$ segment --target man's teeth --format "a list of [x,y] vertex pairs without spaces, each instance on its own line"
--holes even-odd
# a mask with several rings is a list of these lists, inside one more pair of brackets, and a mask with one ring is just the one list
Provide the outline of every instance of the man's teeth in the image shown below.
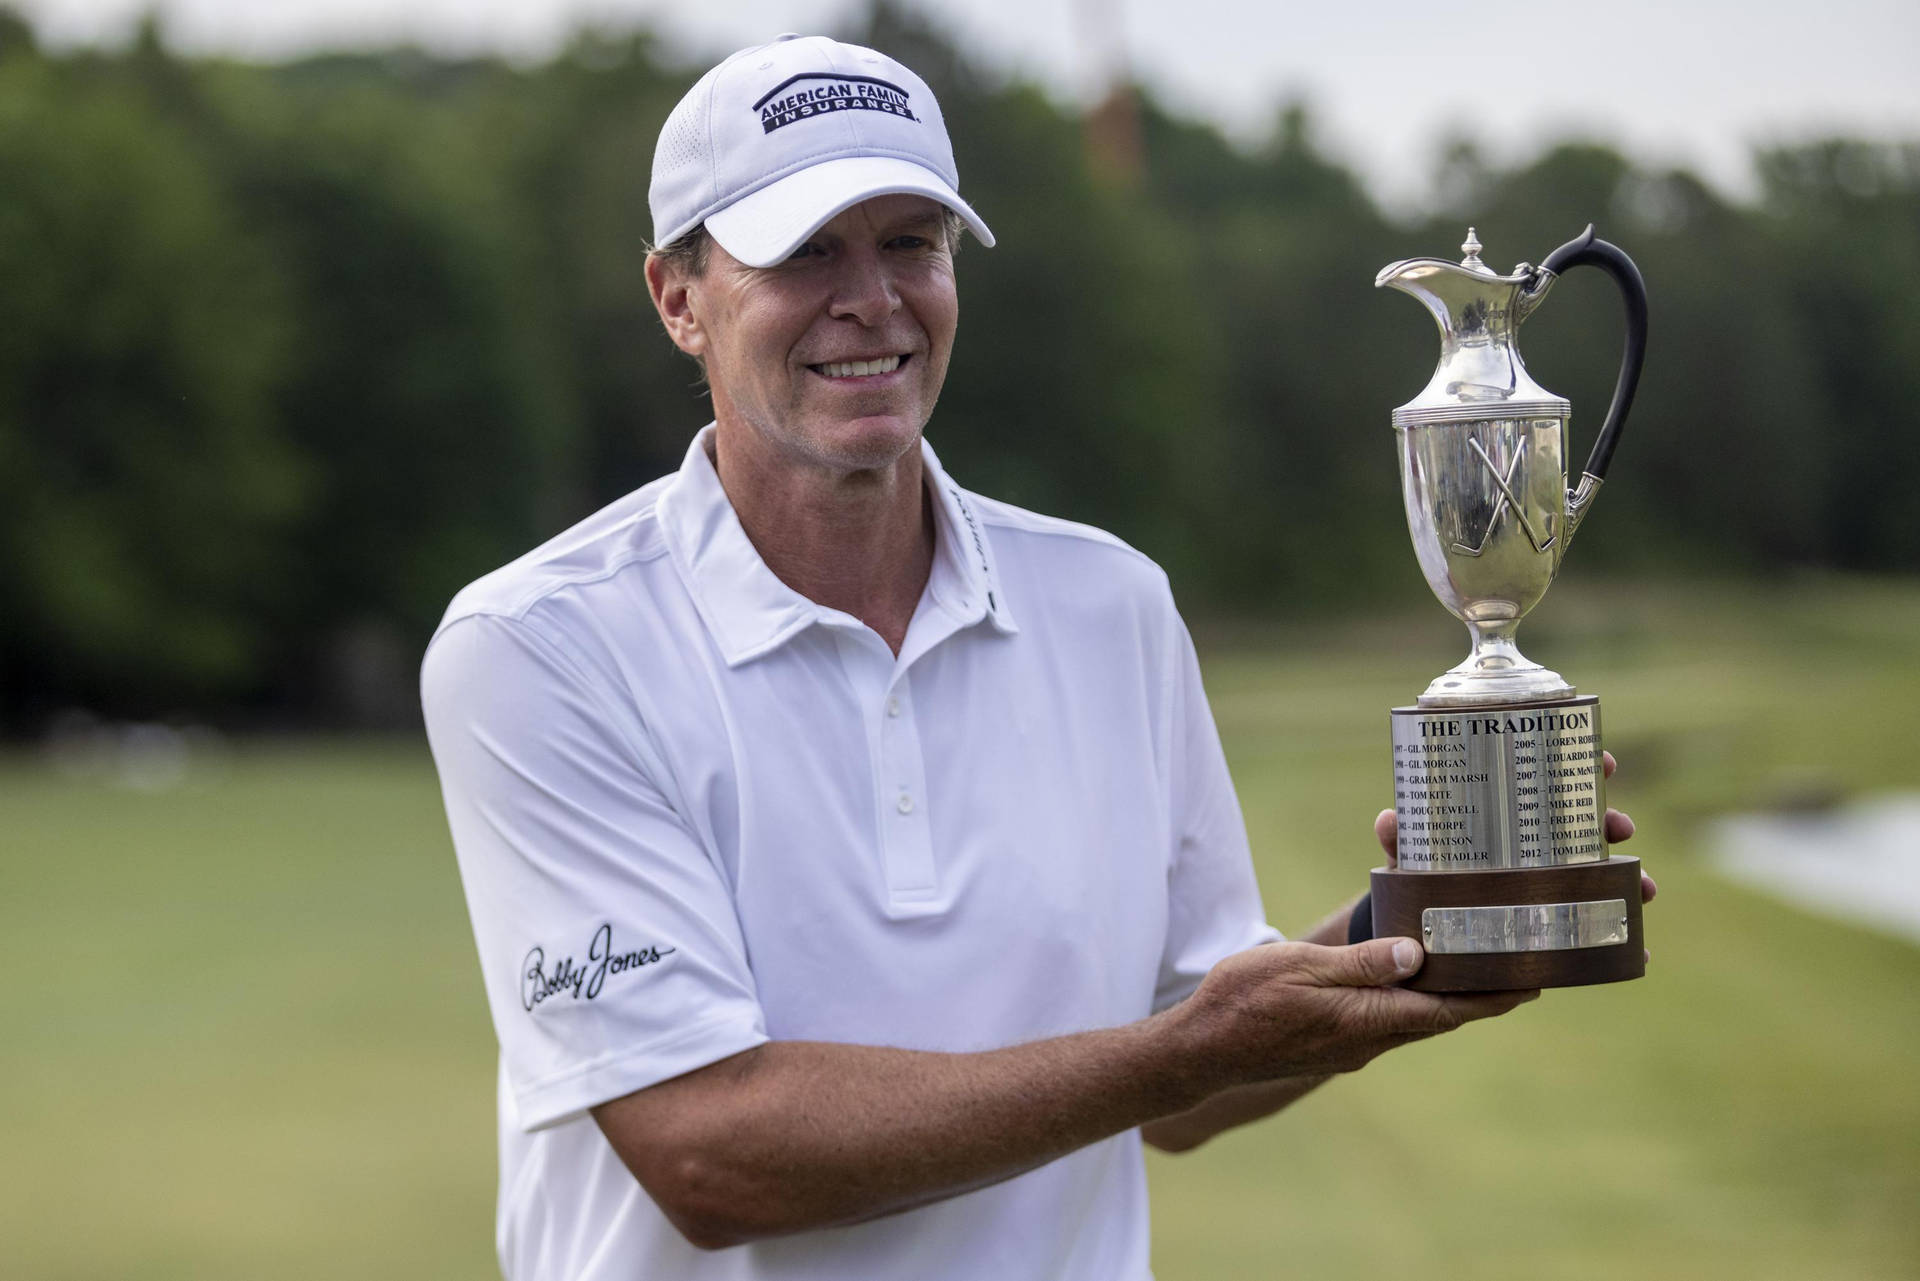
[[839,378],[889,373],[898,368],[902,358],[896,355],[868,361],[835,362],[814,366],[829,378]]

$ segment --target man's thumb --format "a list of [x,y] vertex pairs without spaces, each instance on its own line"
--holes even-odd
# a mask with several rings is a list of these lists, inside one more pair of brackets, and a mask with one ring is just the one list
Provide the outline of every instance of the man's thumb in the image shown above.
[[1414,974],[1424,961],[1424,949],[1412,938],[1385,937],[1347,946],[1326,948],[1320,978],[1329,985],[1348,986],[1383,986],[1398,982]]

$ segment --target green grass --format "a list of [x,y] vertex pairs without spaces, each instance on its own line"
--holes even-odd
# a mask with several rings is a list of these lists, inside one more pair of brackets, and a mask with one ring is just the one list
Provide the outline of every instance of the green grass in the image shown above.
[[[1555,993],[1505,1019],[1397,1052],[1279,1116],[1183,1157],[1151,1160],[1160,1281],[1231,1277],[1904,1278],[1920,1275],[1920,949],[1796,912],[1715,878],[1696,856],[1703,821],[1730,809],[1918,785],[1912,712],[1920,702],[1920,585],[1785,583],[1773,591],[1556,590],[1522,634],[1527,650],[1603,697],[1608,743],[1623,761],[1609,798],[1641,822],[1634,845],[1663,885],[1647,921],[1655,962],[1645,982]],[[63,778],[29,756],[0,763],[0,964],[0,1274],[11,1279],[481,1277],[492,1275],[493,1053],[475,963],[429,761],[415,745],[243,744],[222,776],[152,796]],[[1362,886],[1375,857],[1367,824],[1388,793],[1386,706],[1407,700],[1464,648],[1464,635],[1429,601],[1396,620],[1209,637],[1207,673],[1276,922],[1295,932]]]
[[433,775],[423,747],[245,746],[222,781],[153,796],[64,780],[23,761],[0,773],[7,846],[0,891],[7,982],[0,987],[1,1175],[0,1273],[11,1278],[207,1278],[480,1277],[493,1274],[491,1210],[494,1175],[492,1041]]

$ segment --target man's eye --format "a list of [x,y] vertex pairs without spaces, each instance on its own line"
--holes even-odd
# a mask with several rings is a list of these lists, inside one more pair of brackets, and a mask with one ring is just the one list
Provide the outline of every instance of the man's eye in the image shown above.
[[916,235],[906,235],[895,238],[895,247],[906,250],[915,251],[923,250],[929,246],[930,242],[927,238]]
[[789,257],[789,261],[799,260],[820,254],[824,252],[816,242],[808,241],[797,247]]

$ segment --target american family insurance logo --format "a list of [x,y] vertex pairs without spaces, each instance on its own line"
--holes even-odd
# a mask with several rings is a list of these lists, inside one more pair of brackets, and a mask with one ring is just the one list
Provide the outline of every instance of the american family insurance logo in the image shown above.
[[801,120],[845,110],[881,111],[918,123],[920,119],[912,112],[908,93],[898,86],[878,78],[832,73],[808,73],[790,78],[761,98],[754,106],[766,135]]

